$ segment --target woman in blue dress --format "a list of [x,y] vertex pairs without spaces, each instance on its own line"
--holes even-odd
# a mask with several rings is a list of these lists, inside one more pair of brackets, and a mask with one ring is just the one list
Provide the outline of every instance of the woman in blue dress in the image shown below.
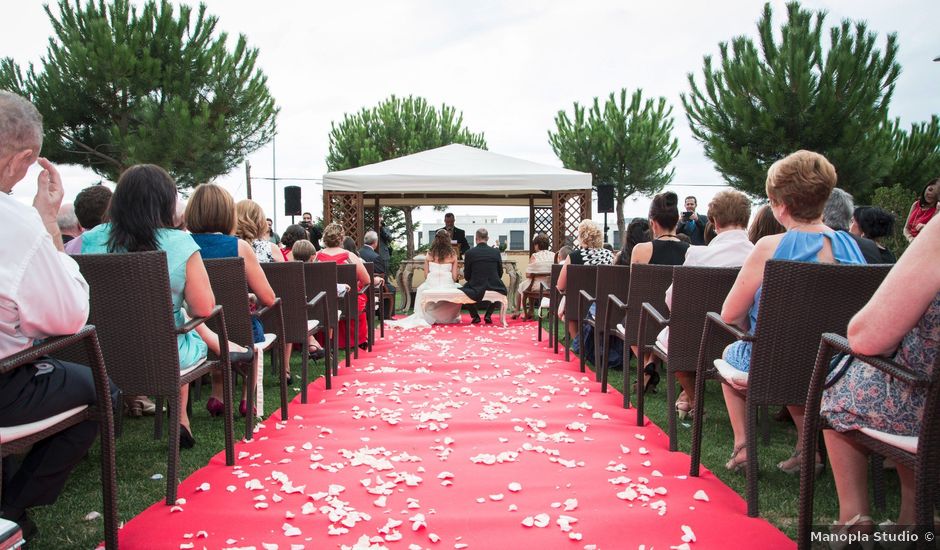
[[[203,259],[243,257],[248,287],[262,306],[269,306],[274,303],[276,296],[267,279],[251,244],[235,236],[236,218],[235,203],[231,195],[223,188],[210,182],[198,186],[188,201],[185,212],[186,225],[200,249],[200,253]],[[213,417],[223,413],[221,372],[212,372],[212,392],[206,403],[206,408]],[[264,330],[258,317],[252,317],[254,343],[264,342]],[[244,417],[247,413],[247,402],[244,394],[239,407],[239,412]],[[289,353],[283,365],[289,364]]]
[[[840,231],[834,231],[822,223],[823,208],[837,181],[836,170],[826,158],[817,153],[800,150],[774,163],[768,171],[766,190],[774,217],[787,229],[785,233],[766,236],[760,239],[746,259],[736,280],[723,305],[721,316],[724,321],[753,333],[757,318],[764,268],[767,260],[776,259],[828,263],[866,263],[850,234]],[[745,397],[724,383],[722,388],[734,435],[734,444],[731,458],[725,466],[734,471],[742,469],[746,462],[745,437],[746,418]],[[732,372],[747,373],[750,367],[751,343],[739,341],[728,346],[723,357]],[[800,449],[803,407],[788,407],[797,427],[796,451]],[[800,467],[799,454],[795,452],[789,459],[777,465],[780,469],[789,473],[797,473]],[[730,382],[741,390],[747,386],[741,382],[742,376],[732,376]],[[719,371],[727,380],[726,372]]]
[[[124,171],[120,177],[109,206],[109,223],[101,224],[83,235],[82,254],[131,252],[161,250],[166,252],[175,323],[178,328],[187,321],[182,306],[185,301],[189,315],[199,317],[208,315],[215,306],[215,300],[198,246],[189,234],[174,228],[177,193],[176,185],[171,176],[161,167],[153,165],[135,165]],[[197,364],[206,357],[208,348],[217,354],[220,348],[218,336],[202,324],[194,331],[178,336],[178,346],[180,369],[184,370]],[[180,415],[180,447],[189,449],[195,445],[186,408],[188,385],[181,388]],[[232,360],[245,360],[252,356],[252,351],[230,343],[229,347]]]

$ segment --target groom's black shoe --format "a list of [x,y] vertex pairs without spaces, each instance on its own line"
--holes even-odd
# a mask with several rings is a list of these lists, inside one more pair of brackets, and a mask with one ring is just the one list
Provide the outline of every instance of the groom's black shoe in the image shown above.
[[480,324],[481,322],[481,320],[479,316],[473,316],[471,319],[471,324]]
[[484,318],[484,322],[487,324],[492,324],[493,322],[491,316],[492,315],[486,315]]
[[496,303],[494,302],[489,302],[486,309],[485,313],[484,320],[486,324],[492,324],[492,314],[494,310]]

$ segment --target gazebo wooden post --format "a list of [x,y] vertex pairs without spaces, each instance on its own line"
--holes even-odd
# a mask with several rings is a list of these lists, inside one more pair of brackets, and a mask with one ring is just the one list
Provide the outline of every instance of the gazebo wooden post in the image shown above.
[[373,217],[373,230],[379,235],[381,227],[379,220],[381,210],[380,207],[380,202],[378,197],[375,196],[373,210],[374,208]]
[[350,192],[324,191],[324,226],[334,222],[343,224],[345,234],[355,240],[357,247],[361,245],[364,232],[363,207],[363,192]]
[[527,246],[528,252],[531,256],[534,252],[532,249],[532,243],[535,236],[535,208],[534,199],[531,195],[529,198],[529,236]]
[[553,246],[557,249],[569,244],[567,238],[575,239],[577,234],[577,228],[581,221],[592,217],[591,208],[591,190],[562,191],[552,191],[553,215],[552,226]]

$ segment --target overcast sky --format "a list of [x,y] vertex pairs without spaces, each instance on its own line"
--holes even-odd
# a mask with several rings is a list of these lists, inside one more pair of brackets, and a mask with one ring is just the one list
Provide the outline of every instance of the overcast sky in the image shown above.
[[[687,75],[691,71],[700,79],[703,55],[718,55],[718,43],[742,34],[753,36],[764,2],[737,0],[701,2],[554,1],[398,2],[313,2],[237,0],[208,0],[208,11],[220,17],[219,28],[231,34],[246,33],[250,44],[260,50],[259,63],[280,109],[276,147],[276,173],[279,178],[320,178],[325,171],[330,123],[395,94],[423,96],[436,106],[444,102],[462,111],[467,128],[485,134],[490,151],[560,166],[546,139],[557,111],[624,88],[642,88],[647,96],[665,96],[672,107],[680,149],[673,188],[681,194],[694,191],[704,203],[718,188],[709,186],[723,183],[689,130],[679,95],[688,90]],[[830,26],[845,18],[867,20],[882,50],[886,32],[898,33],[902,70],[890,109],[907,126],[940,111],[940,63],[931,62],[940,52],[936,23],[940,20],[940,1],[807,1],[803,6],[826,9]],[[0,36],[0,56],[11,56],[22,65],[41,59],[52,30],[40,2],[1,0],[7,24]],[[283,229],[283,185],[301,184],[305,209],[321,212],[322,188],[314,182],[277,182],[278,226]],[[69,199],[81,188],[100,179],[95,174],[75,167],[63,167]],[[271,144],[251,155],[252,173],[259,178],[274,174]],[[243,168],[219,179],[239,200],[247,193]],[[271,215],[272,182],[253,181],[253,196]],[[13,190],[15,195],[28,201],[35,189],[33,172]],[[628,206],[628,215],[644,213],[647,201],[641,199]],[[776,26],[783,22],[785,4],[774,1]],[[458,214],[474,211],[471,207],[453,207]]]

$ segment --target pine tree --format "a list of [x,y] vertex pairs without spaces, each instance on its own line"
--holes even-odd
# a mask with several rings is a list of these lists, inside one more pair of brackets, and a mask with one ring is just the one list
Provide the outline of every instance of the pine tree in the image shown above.
[[[340,123],[331,125],[329,150],[326,162],[328,171],[344,170],[412,154],[455,143],[486,149],[486,142],[482,133],[475,134],[463,127],[463,116],[452,107],[442,104],[439,110],[429,104],[424,98],[410,96],[401,99],[393,95],[373,108],[365,108],[353,115],[346,114]],[[413,205],[394,208],[400,211],[404,217],[408,258],[414,256],[414,238]],[[382,215],[394,221],[395,215],[389,212]],[[401,235],[393,233],[396,238]]]
[[933,115],[929,123],[924,122],[912,124],[910,132],[901,129],[899,121],[895,121],[892,127],[893,143],[893,165],[890,171],[883,181],[884,185],[889,187],[895,184],[900,184],[917,195],[919,195],[928,181],[940,176],[940,117]]
[[602,109],[599,99],[595,98],[589,112],[576,102],[573,106],[573,115],[570,119],[566,111],[559,111],[555,119],[557,132],[549,132],[549,141],[555,153],[566,168],[592,173],[594,186],[614,185],[617,225],[621,235],[625,235],[624,201],[635,193],[650,195],[658,192],[674,178],[674,169],[668,168],[678,153],[678,142],[672,135],[673,126],[672,109],[663,98],[643,100],[642,90],[638,89],[628,99],[627,90],[623,88],[619,95],[611,93]]
[[204,4],[195,10],[184,5],[175,10],[167,0],[150,0],[138,9],[127,0],[97,1],[59,0],[57,14],[48,6],[44,7],[55,31],[39,68],[30,66],[25,75],[11,58],[0,60],[0,87],[27,96],[43,114],[45,130],[44,154],[55,162],[84,165],[113,182],[126,167],[139,163],[156,163],[167,169],[182,187],[192,186],[227,173],[249,154],[269,142],[274,133],[277,110],[263,73],[255,67],[258,51],[248,46],[245,36],[240,34],[231,52],[227,47],[227,33],[216,33],[218,18],[207,14]]
[[788,21],[780,28],[779,39],[775,38],[770,3],[766,4],[758,26],[759,45],[743,35],[720,45],[720,66],[714,67],[711,56],[704,57],[702,88],[689,73],[690,92],[681,96],[693,134],[704,146],[705,152],[728,184],[755,197],[763,197],[767,169],[773,162],[801,148],[823,153],[837,167],[839,186],[859,197],[866,196],[891,168],[891,133],[887,118],[888,107],[901,66],[895,62],[897,43],[895,34],[888,34],[883,51],[876,49],[876,35],[868,30],[865,22],[843,21],[840,26],[829,29],[829,46],[823,49],[825,11],[808,12],[795,2],[787,4]]

